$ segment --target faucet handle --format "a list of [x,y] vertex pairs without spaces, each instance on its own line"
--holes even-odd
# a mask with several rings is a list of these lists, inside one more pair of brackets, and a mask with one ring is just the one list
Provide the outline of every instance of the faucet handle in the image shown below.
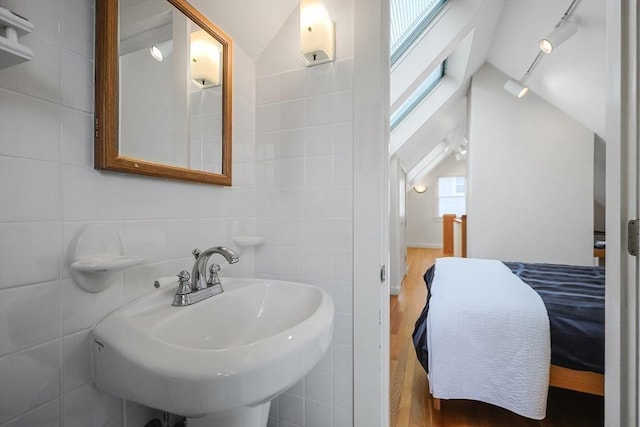
[[163,288],[173,284],[177,282],[177,277],[178,276],[174,275],[173,276],[161,277],[155,280],[154,283],[154,287],[157,289],[163,287]]
[[196,260],[197,260],[201,253],[201,251],[197,248],[195,248],[192,252],[192,254]]
[[190,275],[185,269],[178,274],[179,285],[176,294],[179,295],[185,295],[191,293],[191,286],[189,281],[190,277]]
[[217,263],[212,263],[209,268],[209,278],[207,282],[208,286],[211,286],[221,284],[220,280],[218,276],[218,273],[221,269],[220,265],[216,264]]
[[162,277],[159,278],[154,281],[154,287],[157,289],[167,287],[176,283],[177,282],[182,282],[185,278],[184,273],[186,273],[186,280],[189,280],[189,273],[183,270],[179,274],[170,276]]

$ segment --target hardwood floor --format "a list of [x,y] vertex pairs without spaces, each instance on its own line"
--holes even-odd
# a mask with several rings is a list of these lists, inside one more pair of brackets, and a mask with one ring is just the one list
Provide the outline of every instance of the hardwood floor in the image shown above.
[[479,402],[464,400],[442,401],[441,410],[435,412],[428,388],[426,373],[417,360],[411,337],[415,322],[426,302],[426,287],[421,276],[440,254],[441,250],[408,248],[407,259],[409,270],[405,278],[399,295],[391,297],[390,306],[391,316],[390,407],[390,427],[437,427],[470,426],[503,427],[507,426],[576,427],[604,426],[604,401],[602,397],[553,388],[549,390],[547,417],[540,422],[519,416],[507,410]]

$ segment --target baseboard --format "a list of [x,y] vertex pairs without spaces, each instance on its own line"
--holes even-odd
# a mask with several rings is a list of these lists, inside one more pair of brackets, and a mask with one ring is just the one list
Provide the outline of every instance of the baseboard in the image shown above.
[[436,243],[417,243],[407,242],[406,244],[407,248],[417,248],[438,249],[442,249],[444,245]]

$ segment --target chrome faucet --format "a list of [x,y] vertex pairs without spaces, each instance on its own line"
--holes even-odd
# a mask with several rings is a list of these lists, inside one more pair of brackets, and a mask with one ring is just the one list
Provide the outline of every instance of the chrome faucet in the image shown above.
[[[210,279],[206,281],[206,266],[209,258],[214,254],[220,254],[226,259],[229,264],[233,264],[239,261],[239,256],[231,250],[225,247],[213,247],[201,252],[196,248],[192,253],[196,259],[192,271],[191,280],[192,278],[192,291],[196,291],[204,289],[213,284],[217,277],[217,272],[221,269],[215,262],[212,266]],[[218,284],[220,283],[218,279]]]
[[[210,297],[222,293],[224,290],[218,276],[220,269],[218,264],[212,263],[209,272],[209,278],[206,277],[206,268],[209,258],[214,254],[221,254],[231,265],[239,261],[239,256],[233,251],[225,247],[213,247],[202,252],[198,249],[194,249],[193,253],[195,260],[191,275],[186,271],[182,271],[177,275],[179,282],[178,289],[174,297],[173,306],[186,306],[191,305]],[[156,289],[160,286],[158,281],[155,282]]]

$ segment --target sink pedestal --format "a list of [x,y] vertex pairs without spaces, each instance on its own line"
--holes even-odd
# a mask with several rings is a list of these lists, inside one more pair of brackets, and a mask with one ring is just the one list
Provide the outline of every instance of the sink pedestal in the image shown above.
[[266,427],[271,401],[254,407],[245,407],[219,413],[211,414],[197,418],[187,418],[187,423],[188,427]]

